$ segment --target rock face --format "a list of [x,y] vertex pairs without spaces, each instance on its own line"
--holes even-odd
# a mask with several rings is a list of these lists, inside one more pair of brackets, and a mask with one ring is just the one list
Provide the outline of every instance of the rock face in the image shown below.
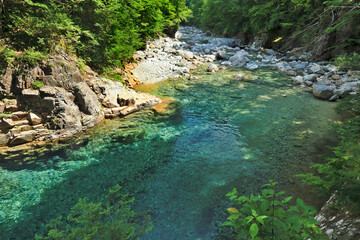
[[360,229],[360,219],[356,219],[352,215],[350,210],[343,207],[339,210],[336,211],[332,210],[332,206],[336,201],[336,195],[332,195],[330,198],[317,214],[315,218],[320,224],[321,230],[331,239],[342,239],[355,240],[360,239],[360,235],[358,229]]
[[[161,100],[148,94],[142,94],[129,89],[119,82],[101,78],[89,68],[81,72],[77,66],[77,60],[70,56],[64,53],[53,56],[42,64],[31,69],[18,68],[19,70],[8,68],[5,74],[0,77],[0,95],[8,95],[13,98],[0,101],[0,110],[14,112],[0,119],[0,146],[5,145],[13,146],[37,140],[57,139],[63,137],[69,137],[83,130],[93,127],[104,119],[106,113],[111,111],[111,117],[122,116],[140,109],[157,104]],[[46,85],[38,89],[31,89],[31,83],[35,81],[41,81]],[[112,111],[113,108],[122,106],[126,108],[132,106],[131,111]],[[186,57],[192,57],[188,53]]]

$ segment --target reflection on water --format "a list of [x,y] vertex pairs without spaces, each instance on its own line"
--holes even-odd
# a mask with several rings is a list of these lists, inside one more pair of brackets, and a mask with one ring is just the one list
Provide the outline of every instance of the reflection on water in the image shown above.
[[145,209],[150,212],[155,228],[143,239],[210,239],[216,236],[216,228],[220,222],[224,220],[225,194],[235,186],[244,194],[258,191],[259,187],[270,179],[275,179],[291,193],[315,203],[308,195],[302,196],[306,191],[298,180],[293,178],[294,174],[306,171],[326,145],[334,141],[333,134],[327,127],[335,118],[332,103],[316,100],[309,94],[290,85],[287,78],[270,69],[256,70],[251,81],[245,82],[233,81],[236,71],[225,71],[210,75],[200,75],[198,80],[187,80],[167,81],[149,86],[140,86],[141,90],[153,93],[163,98],[164,103],[152,109],[146,110],[125,118],[109,121],[87,134],[87,141],[76,145],[70,145],[45,155],[32,164],[16,163],[3,163],[0,170],[0,219],[2,239],[32,239],[35,233],[41,233],[47,221],[69,211],[80,197],[87,197],[91,200],[99,200],[110,187],[118,183],[136,196],[136,209]]

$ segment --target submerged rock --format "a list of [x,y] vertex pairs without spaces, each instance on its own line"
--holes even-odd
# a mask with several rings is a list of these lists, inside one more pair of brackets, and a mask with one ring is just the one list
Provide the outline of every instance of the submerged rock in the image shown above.
[[242,74],[238,74],[235,76],[235,80],[240,81],[241,81],[245,80],[245,76]]

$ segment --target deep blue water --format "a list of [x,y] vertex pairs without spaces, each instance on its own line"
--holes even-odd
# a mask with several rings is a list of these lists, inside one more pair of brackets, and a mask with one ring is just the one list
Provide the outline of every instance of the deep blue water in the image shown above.
[[238,71],[224,71],[211,75],[201,74],[199,80],[185,80],[167,81],[143,88],[171,102],[164,110],[148,109],[122,119],[108,121],[81,138],[85,140],[71,142],[46,153],[39,152],[31,162],[2,162],[0,170],[0,239],[33,239],[35,234],[43,232],[46,222],[68,212],[81,196],[96,201],[101,200],[110,187],[118,183],[136,198],[135,210],[149,210],[155,228],[142,238],[155,240],[184,239],[211,239],[216,237],[218,225],[226,218],[225,211],[227,204],[225,194],[236,186],[241,194],[257,193],[261,185],[272,179],[279,181],[279,186],[311,203],[318,204],[317,197],[313,195],[292,175],[309,171],[308,167],[319,159],[318,155],[326,151],[325,146],[334,142],[334,134],[327,126],[337,118],[333,110],[334,103],[317,100],[311,94],[292,85],[288,78],[271,69],[264,69],[248,73],[258,78],[247,82],[238,82],[233,80]]

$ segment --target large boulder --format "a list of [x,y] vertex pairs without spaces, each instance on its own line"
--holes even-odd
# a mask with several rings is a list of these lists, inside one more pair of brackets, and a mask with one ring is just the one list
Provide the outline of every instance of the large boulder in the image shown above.
[[310,68],[311,72],[316,73],[320,72],[322,70],[321,66],[317,64],[313,64]]
[[22,132],[18,135],[15,135],[13,139],[10,141],[10,145],[13,146],[14,146],[30,142],[34,140],[36,136],[36,132],[35,130],[31,130],[31,131]]
[[194,58],[194,54],[193,53],[189,51],[179,50],[178,52],[179,56],[180,56],[186,59],[186,60],[190,60]]
[[78,106],[74,103],[75,97],[74,95],[62,88],[56,88],[57,91],[55,101],[55,107],[52,111],[52,119],[50,122],[52,128],[59,129],[78,129],[82,127],[81,120],[81,112]]
[[305,64],[294,61],[292,62],[290,62],[290,66],[294,69],[298,70],[302,70],[306,68]]
[[15,112],[10,115],[10,117],[13,121],[17,121],[27,118],[28,114],[28,112],[20,111],[16,112]]
[[95,94],[85,82],[77,83],[74,87],[75,102],[83,113],[90,115],[99,115],[101,111],[101,105],[96,94]]
[[238,67],[242,67],[246,65],[246,63],[250,60],[246,57],[247,53],[243,51],[238,51],[240,52],[237,52],[234,56],[230,57],[229,61],[233,63],[231,64]]
[[29,122],[33,125],[36,125],[41,124],[42,120],[39,116],[34,113],[30,113],[28,114],[28,118]]
[[0,130],[4,131],[8,131],[7,130],[12,128],[16,125],[15,124],[12,119],[8,118],[1,118],[0,121]]
[[323,99],[327,99],[331,98],[334,94],[334,90],[331,86],[315,84],[314,86],[313,84],[313,95],[316,97]]
[[216,54],[216,58],[220,60],[227,59],[227,56],[225,51],[218,51]]
[[306,81],[315,82],[317,79],[317,75],[315,74],[308,74],[310,75],[306,75],[303,77],[304,81]]

